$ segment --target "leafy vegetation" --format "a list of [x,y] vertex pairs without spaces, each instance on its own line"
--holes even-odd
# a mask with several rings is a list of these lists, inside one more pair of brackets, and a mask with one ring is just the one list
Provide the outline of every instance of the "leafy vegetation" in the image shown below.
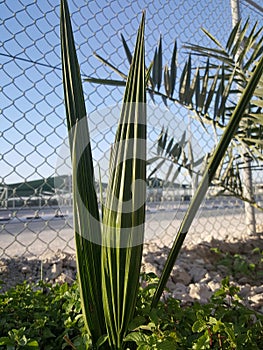
[[25,281],[23,284],[17,286],[4,293],[0,294],[0,349],[43,349],[47,350],[62,349],[65,344],[64,336],[74,338],[79,335],[84,326],[83,321],[83,317],[79,316],[81,309],[78,287],[75,283],[71,288],[66,284],[52,286],[41,281],[37,285],[32,285]]
[[[153,274],[143,274],[141,278],[141,283],[138,294],[134,318],[129,324],[124,343],[127,349],[169,349],[239,349],[262,349],[263,343],[263,315],[248,309],[242,305],[238,292],[238,288],[230,284],[228,278],[223,279],[221,288],[216,291],[207,305],[195,304],[182,307],[180,301],[173,298],[167,294],[155,309],[151,309],[151,301],[156,289],[158,278]],[[0,295],[0,350],[33,349],[45,350],[62,349],[76,349],[80,350],[100,348],[99,344],[93,348],[85,327],[81,307],[79,290],[76,282],[71,286],[66,284],[58,285],[52,285],[42,282],[35,285],[24,283]]]
[[256,281],[261,281],[263,274],[263,251],[260,250],[260,248],[254,248],[249,256],[242,254],[237,253],[223,252],[218,248],[212,248],[211,250],[217,254],[218,258],[217,265],[222,265],[227,267],[228,273],[235,277],[239,278],[249,275],[252,280]]

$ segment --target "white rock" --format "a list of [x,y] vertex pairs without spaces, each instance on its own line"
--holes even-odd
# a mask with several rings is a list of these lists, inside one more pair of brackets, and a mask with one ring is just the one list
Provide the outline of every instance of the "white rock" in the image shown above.
[[263,285],[261,286],[252,286],[251,289],[251,293],[252,295],[261,294],[263,295]]
[[191,281],[191,276],[186,270],[179,266],[176,266],[173,270],[172,275],[172,279],[174,283],[181,283],[185,285],[188,285]]
[[68,266],[73,269],[76,269],[76,260],[72,259],[71,261],[70,259]]
[[258,294],[254,295],[247,298],[253,303],[256,304],[263,305],[263,294]]
[[247,283],[244,285],[240,286],[240,290],[239,294],[241,298],[243,298],[247,296],[251,291],[251,285]]
[[209,284],[207,284],[211,291],[214,292],[219,289],[220,289],[221,285],[219,282],[211,281],[209,282],[207,283]]
[[51,270],[51,274],[50,279],[56,279],[60,274],[61,276],[62,270],[62,263],[56,263],[52,265]]
[[194,283],[196,284],[190,284],[189,287],[189,295],[192,299],[197,300],[198,300],[202,303],[204,303],[208,302],[212,294],[212,292],[210,291],[208,286],[204,284]]
[[205,263],[205,261],[203,259],[199,258],[197,260],[196,258],[194,262],[196,263],[194,264],[202,265],[202,267]]
[[152,265],[152,264],[148,262],[144,262],[142,265],[141,270],[143,273],[148,273],[152,272],[157,275],[158,275],[158,270],[156,265]]
[[206,275],[207,271],[207,270],[201,267],[195,266],[193,266],[189,271],[190,276],[194,283],[198,282]]
[[172,294],[172,296],[176,299],[180,300],[183,303],[187,302],[192,301],[189,295],[189,288],[184,285],[185,284],[180,283],[176,283],[174,286],[174,290]]
[[22,273],[26,274],[30,272],[31,272],[31,270],[30,266],[22,266],[21,271]]

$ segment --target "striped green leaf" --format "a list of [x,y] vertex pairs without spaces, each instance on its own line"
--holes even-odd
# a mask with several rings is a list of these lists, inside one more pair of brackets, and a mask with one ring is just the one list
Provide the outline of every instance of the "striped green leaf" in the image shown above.
[[101,283],[101,240],[100,221],[96,194],[94,186],[94,179],[92,158],[84,97],[83,92],[78,62],[74,42],[68,7],[66,0],[61,0],[61,17],[60,21],[61,39],[61,49],[63,80],[66,113],[73,172],[72,176],[73,188],[74,218],[75,242],[76,246],[77,264],[82,305],[84,318],[88,331],[95,343],[106,331],[105,322],[103,314]]
[[104,314],[109,338],[110,347],[114,349],[121,349],[123,340],[126,334],[129,324],[134,313],[138,287],[143,244],[145,213],[146,187],[146,106],[144,35],[145,17],[143,13],[142,21],[138,32],[135,50],[126,85],[120,119],[111,158],[110,173],[106,202],[104,207],[103,228],[102,263],[103,269],[102,282]]

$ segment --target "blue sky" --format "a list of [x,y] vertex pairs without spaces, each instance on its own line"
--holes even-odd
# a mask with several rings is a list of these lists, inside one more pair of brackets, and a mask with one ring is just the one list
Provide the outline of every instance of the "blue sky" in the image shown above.
[[[65,113],[63,103],[63,91],[61,81],[59,29],[59,1],[49,1],[7,0],[0,2],[0,35],[1,39],[0,56],[1,107],[0,135],[0,182],[8,183],[52,176],[61,156],[61,144],[66,137]],[[208,44],[201,32],[200,27],[204,27],[221,40],[225,40],[231,28],[230,0],[209,1],[179,0],[165,1],[161,0],[145,1],[101,1],[68,0],[75,33],[75,38],[82,75],[109,78],[119,78],[107,68],[99,63],[93,55],[94,51],[110,61],[126,73],[128,68],[120,37],[122,32],[132,50],[142,10],[146,9],[146,51],[148,64],[152,57],[161,33],[163,38],[164,63],[169,62],[174,40],[177,39],[180,48],[184,42],[200,42],[204,45]],[[112,140],[118,118],[108,120],[98,112],[121,101],[122,89],[116,89],[84,83],[88,114],[95,159],[103,158],[102,152]],[[189,126],[187,112],[177,107],[173,112],[176,117],[165,120],[149,120],[150,139],[152,143],[163,124],[176,130],[178,124],[183,129]],[[243,18],[251,17],[253,24],[255,19],[262,20],[262,16],[250,8],[245,1],[241,1],[241,13]],[[211,146],[209,137],[205,136],[203,140],[195,122],[192,122],[191,127],[198,144],[203,149],[206,142]],[[184,62],[185,57],[181,48],[179,55],[179,62]],[[109,142],[101,143],[104,136]],[[103,166],[106,172],[106,163],[104,158]],[[25,60],[37,62],[35,65]],[[14,55],[22,60],[12,58]]]

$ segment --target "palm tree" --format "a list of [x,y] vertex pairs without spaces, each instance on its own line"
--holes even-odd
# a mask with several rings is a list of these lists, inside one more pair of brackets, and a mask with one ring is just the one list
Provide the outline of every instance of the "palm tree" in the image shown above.
[[[205,29],[203,29],[204,35],[208,37],[212,44],[208,47],[192,44],[184,45],[190,52],[189,56],[179,77],[177,59],[178,53],[176,40],[172,53],[170,65],[166,64],[162,68],[163,56],[161,37],[153,55],[152,72],[147,88],[150,97],[160,96],[162,101],[169,108],[168,102],[179,104],[191,112],[191,117],[199,121],[204,130],[208,124],[212,126],[217,137],[221,136],[237,103],[237,94],[245,86],[253,68],[263,51],[263,39],[262,35],[263,27],[259,28],[256,22],[250,31],[248,19],[244,25],[239,21],[230,33],[225,45],[221,43]],[[247,195],[242,185],[240,169],[244,167],[244,159],[250,158],[258,168],[263,158],[263,133],[262,106],[258,101],[263,98],[261,93],[249,105],[247,111],[242,120],[216,173],[212,183],[218,188],[218,193],[227,192],[257,208],[262,209],[255,199]],[[168,172],[172,183],[182,168],[186,168],[191,177],[200,177],[201,173],[205,166],[200,168],[200,160],[208,161],[209,155],[195,160],[192,155],[192,148],[190,140],[184,140],[184,145],[172,136],[168,139],[168,134],[173,134],[163,128],[156,143],[156,157],[148,160],[148,164],[157,163],[154,169],[159,169],[164,163],[164,157],[170,165]],[[94,83],[121,86],[125,84],[126,75],[96,53],[95,56],[121,76],[122,80],[109,80],[90,77],[84,80]],[[206,63],[195,68],[193,64],[193,55],[198,56],[202,61],[206,58]],[[130,63],[131,53],[125,39],[121,36],[127,59]],[[191,156],[185,157],[186,152]],[[169,181],[168,175],[165,180]]]

